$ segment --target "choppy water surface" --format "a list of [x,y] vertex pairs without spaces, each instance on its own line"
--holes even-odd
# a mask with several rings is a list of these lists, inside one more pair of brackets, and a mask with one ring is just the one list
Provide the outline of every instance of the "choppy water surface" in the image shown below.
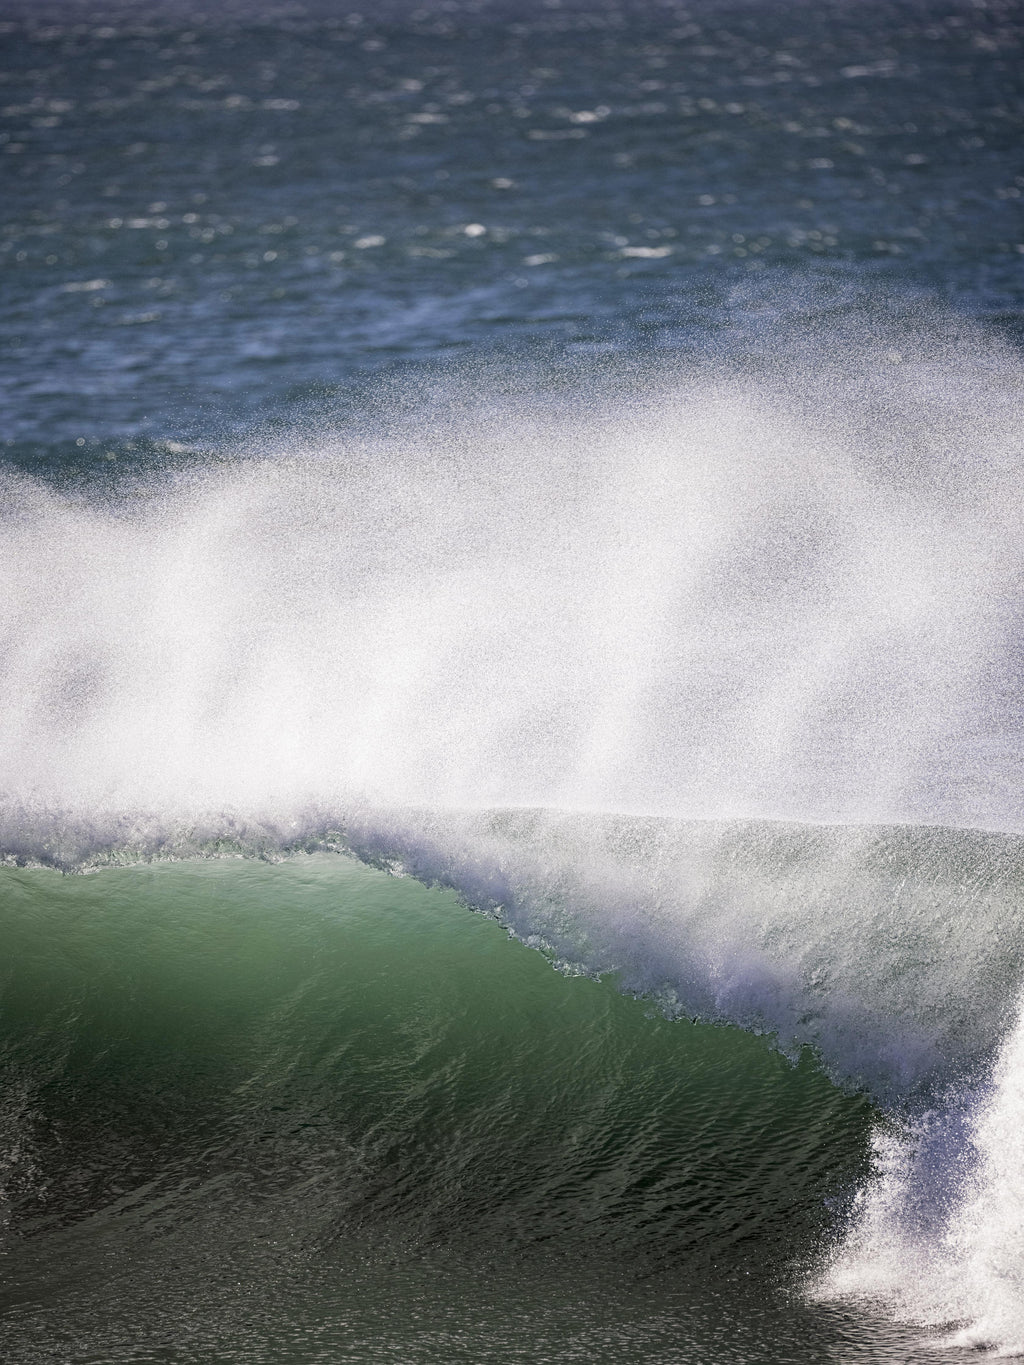
[[956,311],[1019,329],[1021,218],[1020,12],[1015,4],[708,5],[416,5],[235,7],[214,16],[172,5],[8,7],[3,43],[3,96],[6,439],[43,447],[84,438],[87,452],[143,434],[173,440],[344,387],[366,368],[546,339],[560,349],[746,350],[791,312],[820,329],[859,297],[878,303],[909,291],[948,300]]
[[233,5],[207,15],[183,3],[12,3],[0,21],[0,455],[0,1301],[4,1359],[14,1362],[933,1362],[1024,1352],[1021,726],[1022,22],[1019,4],[502,3]]

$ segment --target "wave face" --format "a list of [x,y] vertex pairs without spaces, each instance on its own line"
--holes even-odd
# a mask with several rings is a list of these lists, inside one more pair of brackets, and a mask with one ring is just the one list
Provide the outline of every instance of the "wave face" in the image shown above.
[[[15,964],[4,992],[3,1178],[17,1260],[10,1291],[23,1360],[60,1332],[27,1306],[50,1258],[67,1255],[76,1335],[89,1334],[86,1300],[102,1282],[134,1322],[125,1269],[137,1258],[153,1305],[179,1304],[178,1332],[199,1289],[189,1247],[209,1245],[206,1271],[274,1264],[262,1313],[337,1256],[356,1300],[387,1300],[381,1257],[407,1274],[448,1276],[434,1254],[526,1266],[537,1282],[585,1251],[593,1304],[624,1259],[655,1274],[686,1266],[668,1335],[688,1313],[696,1358],[708,1358],[720,1286],[770,1262],[774,1309],[743,1300],[776,1343],[815,1338],[870,1352],[837,1325],[850,1301],[897,1360],[932,1350],[877,1324],[886,1314],[1010,1352],[1021,1344],[1019,1057],[1021,822],[1019,802],[1020,363],[1007,349],[924,317],[913,337],[879,324],[814,357],[793,344],[755,373],[736,364],[713,377],[564,373],[546,384],[494,374],[395,390],[377,413],[102,485],[63,488],[4,472],[0,646],[0,839]],[[493,917],[579,982],[564,981],[500,936],[501,972],[481,975],[470,946],[495,927],[380,871],[408,873]],[[798,1066],[760,1042],[684,1020],[769,1033]],[[336,916],[342,868],[359,882],[351,916]],[[785,1325],[778,1284],[807,1290]],[[867,1129],[877,1119],[874,1176],[865,1170]],[[419,1280],[406,1301],[437,1303]],[[141,870],[109,864],[192,859]]]
[[[121,1359],[123,1336],[150,1340],[155,1326],[196,1359],[307,1358],[311,1339],[327,1358],[438,1359],[448,1324],[431,1322],[441,1295],[492,1307],[514,1358],[528,1359],[606,1293],[640,1347],[712,1332],[714,1293],[738,1292],[760,1261],[804,1254],[825,1229],[824,1197],[839,1197],[862,1169],[870,1106],[836,1091],[809,1063],[793,1068],[760,1041],[737,1032],[672,1024],[601,982],[565,979],[454,898],[324,855],[276,864],[216,861],[107,870],[68,880],[40,870],[6,872],[2,926],[19,972],[3,995],[3,1072],[7,1236],[3,1296],[10,1310],[7,1360]],[[488,1339],[465,1327],[455,1358],[479,1359]],[[677,1325],[641,1326],[654,1298]]]

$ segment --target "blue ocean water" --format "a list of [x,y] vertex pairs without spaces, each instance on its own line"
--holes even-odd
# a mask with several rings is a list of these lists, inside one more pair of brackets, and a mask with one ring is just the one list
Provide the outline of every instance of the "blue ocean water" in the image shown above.
[[183,0],[8,0],[0,17],[0,583],[0,1333],[10,1362],[927,1362],[1024,1353],[1021,691],[1024,12],[1015,0],[768,4],[761,0],[472,0],[226,4],[209,13]]
[[8,7],[4,35],[5,440],[37,450],[84,439],[87,453],[116,440],[179,439],[290,412],[298,400],[345,397],[356,376],[434,358],[547,344],[558,352],[758,353],[783,316],[819,331],[853,305],[901,310],[920,298],[1020,336],[1020,14],[1015,4],[660,5],[376,5],[369,14],[339,6],[235,6],[211,16],[182,4]]

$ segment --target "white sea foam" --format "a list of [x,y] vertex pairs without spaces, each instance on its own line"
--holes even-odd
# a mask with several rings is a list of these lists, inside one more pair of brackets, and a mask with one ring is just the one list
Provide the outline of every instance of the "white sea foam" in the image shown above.
[[931,1334],[951,1347],[966,1346],[1002,1357],[1024,1357],[1024,1017],[1022,1013],[1002,1048],[989,1084],[978,1093],[955,1097],[944,1110],[930,1112],[910,1125],[910,1131],[879,1134],[876,1140],[876,1179],[861,1192],[854,1226],[814,1289],[819,1297],[864,1300],[931,1329]]

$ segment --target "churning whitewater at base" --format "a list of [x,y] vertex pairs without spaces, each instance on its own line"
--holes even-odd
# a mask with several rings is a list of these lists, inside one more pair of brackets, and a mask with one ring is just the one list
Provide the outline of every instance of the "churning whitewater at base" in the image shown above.
[[[1019,358],[966,324],[922,315],[913,330],[878,323],[813,355],[778,341],[772,361],[714,371],[640,376],[609,363],[593,374],[438,374],[433,383],[399,385],[371,412],[157,468],[59,486],[7,469],[0,567],[9,590],[0,628],[0,848],[25,979],[6,1003],[0,1181],[8,1247],[52,1240],[73,1263],[93,1233],[110,1286],[137,1257],[153,1299],[185,1330],[189,1227],[203,1226],[206,1201],[245,1272],[273,1261],[279,1294],[293,1293],[297,1264],[341,1255],[370,1303],[371,1267],[477,1246],[490,1265],[542,1276],[542,1255],[592,1258],[593,1297],[623,1256],[686,1283],[692,1322],[712,1323],[714,1294],[771,1261],[779,1323],[771,1331],[837,1333],[830,1357],[881,1359],[842,1334],[848,1314],[906,1333],[891,1359],[977,1347],[1024,1354],[1020,583],[1023,575]],[[13,1280],[17,1360],[42,1353],[30,1292]],[[411,1359],[464,1358],[454,1337],[390,1344]],[[473,991],[480,937],[497,1019]],[[746,1360],[693,1329],[693,1353]],[[520,1140],[523,1094],[548,1116]],[[139,1359],[93,1339],[84,1359]],[[537,1002],[537,1026],[513,1040],[526,998]],[[47,967],[47,933],[66,925],[66,947]],[[545,1359],[537,1340],[514,1335],[523,1359]]]

